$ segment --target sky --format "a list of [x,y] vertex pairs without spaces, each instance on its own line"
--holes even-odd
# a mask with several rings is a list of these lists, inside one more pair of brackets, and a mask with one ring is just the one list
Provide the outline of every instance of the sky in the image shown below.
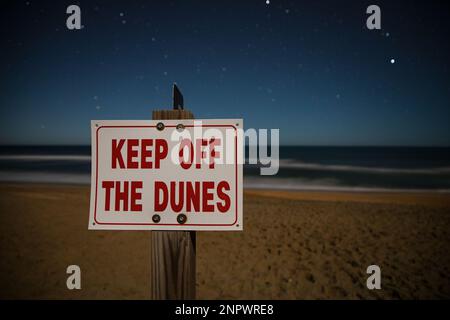
[[[246,128],[280,129],[280,142],[285,145],[450,146],[450,79],[449,75],[450,39],[450,4],[446,1],[278,1],[274,0],[218,1],[22,1],[14,0],[1,3],[0,145],[90,145],[90,120],[125,119],[151,119],[152,109],[171,108],[171,86],[176,81],[184,96],[185,105],[198,119],[217,118],[243,118]],[[73,3],[81,8],[81,30],[69,30],[66,26],[66,8]],[[367,7],[376,3],[381,9],[381,30],[370,30],[366,27]]]

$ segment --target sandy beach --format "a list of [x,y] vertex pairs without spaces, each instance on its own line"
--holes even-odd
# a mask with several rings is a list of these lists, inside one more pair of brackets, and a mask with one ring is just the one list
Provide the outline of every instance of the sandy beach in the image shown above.
[[[259,190],[246,190],[244,200],[244,232],[197,232],[197,299],[419,299],[450,298],[450,195],[435,193],[366,193],[298,192]],[[150,299],[150,232],[88,231],[89,186],[15,184],[0,184],[0,299]],[[69,291],[66,287],[66,267],[72,264],[80,265],[82,272],[82,289]],[[380,265],[382,275],[382,290],[367,290],[366,285],[366,267],[372,264]]]

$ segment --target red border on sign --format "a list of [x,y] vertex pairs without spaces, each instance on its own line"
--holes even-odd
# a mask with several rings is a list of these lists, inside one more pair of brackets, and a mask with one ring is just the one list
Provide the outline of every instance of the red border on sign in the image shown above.
[[[96,182],[95,193],[94,220],[96,224],[103,225],[138,225],[171,226],[176,226],[180,227],[187,226],[232,226],[236,224],[238,219],[238,183],[237,142],[237,128],[233,125],[203,125],[200,127],[230,127],[235,129],[235,176],[236,180],[235,195],[235,221],[230,224],[189,224],[187,223],[182,225],[180,224],[172,224],[150,223],[126,223],[104,222],[99,222],[97,219],[97,202],[98,180],[98,133],[101,128],[156,128],[156,126],[101,126],[97,128],[96,133]],[[167,125],[166,128],[176,128],[176,125]],[[196,127],[193,125],[185,125],[185,128],[190,127]]]

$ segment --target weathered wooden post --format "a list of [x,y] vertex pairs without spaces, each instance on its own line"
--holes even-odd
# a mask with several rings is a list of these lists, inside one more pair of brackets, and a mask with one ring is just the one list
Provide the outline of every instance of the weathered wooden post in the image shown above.
[[[195,231],[151,231],[151,298],[155,300],[166,299],[195,299],[196,249],[196,236]],[[173,110],[153,110],[152,117],[153,120],[183,119],[193,119],[193,115],[189,110],[184,110],[183,103],[183,97],[177,86],[173,84]]]
[[[91,120],[91,131],[92,158],[91,165],[91,192],[88,229],[93,230],[151,230],[151,298],[156,299],[195,299],[196,272],[195,231],[243,231],[243,202],[242,133],[243,119],[207,119],[196,122],[182,119],[193,119],[192,113],[183,109],[183,100],[178,88],[174,85],[173,110],[153,110],[153,121],[119,120]],[[180,136],[181,140],[173,141],[174,135],[194,133],[193,139]]]

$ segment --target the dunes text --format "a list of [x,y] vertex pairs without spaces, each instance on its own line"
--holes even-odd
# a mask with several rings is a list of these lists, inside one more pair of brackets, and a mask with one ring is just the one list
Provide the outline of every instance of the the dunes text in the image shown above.
[[[161,212],[170,209],[174,212],[228,212],[231,203],[229,194],[230,188],[228,181],[210,181],[206,180],[198,181],[163,181],[153,180],[154,203],[153,208],[154,212]],[[164,161],[171,161],[168,156],[170,151],[167,141],[163,139],[112,139],[111,148],[111,169],[118,170],[131,170],[135,169],[160,170]],[[105,180],[100,183],[105,197],[104,211],[137,212],[142,212],[143,190],[143,180],[123,181]],[[179,161],[178,165],[184,170],[197,170],[201,169],[214,170],[215,166],[215,160],[221,153],[215,149],[221,145],[221,139],[197,139],[193,141],[189,139],[184,139],[180,142],[178,151]]]

